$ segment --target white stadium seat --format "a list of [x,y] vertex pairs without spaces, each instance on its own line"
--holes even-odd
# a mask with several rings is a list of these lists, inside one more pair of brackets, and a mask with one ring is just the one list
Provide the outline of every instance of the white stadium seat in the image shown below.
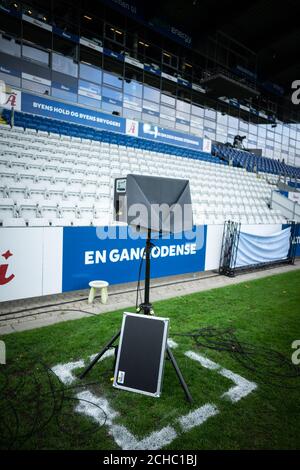
[[284,223],[285,219],[279,211],[271,211],[267,206],[273,187],[266,180],[276,184],[278,178],[271,175],[258,179],[256,175],[243,169],[219,165],[212,162],[199,161],[163,153],[67,136],[16,127],[0,126],[0,221],[3,226],[32,226],[101,225],[112,222],[112,198],[115,178],[125,176],[130,172],[184,178],[190,179],[195,224],[223,224],[226,219],[233,218],[244,223]]

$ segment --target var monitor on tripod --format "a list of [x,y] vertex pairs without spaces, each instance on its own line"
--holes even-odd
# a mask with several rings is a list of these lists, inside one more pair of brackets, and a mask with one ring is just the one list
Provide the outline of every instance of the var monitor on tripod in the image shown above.
[[184,379],[171,350],[167,344],[168,319],[151,316],[153,309],[150,302],[151,252],[153,245],[151,239],[154,232],[157,238],[160,234],[185,232],[193,229],[193,222],[190,189],[188,180],[129,174],[126,178],[118,178],[115,182],[115,193],[114,204],[116,220],[126,222],[133,230],[146,233],[146,244],[144,253],[145,271],[144,301],[139,305],[138,312],[147,316],[125,313],[121,329],[97,355],[81,376],[82,379],[101,358],[106,351],[111,348],[120,336],[114,376],[114,387],[155,396],[160,396],[165,352],[172,364],[188,400],[192,403],[192,398]]

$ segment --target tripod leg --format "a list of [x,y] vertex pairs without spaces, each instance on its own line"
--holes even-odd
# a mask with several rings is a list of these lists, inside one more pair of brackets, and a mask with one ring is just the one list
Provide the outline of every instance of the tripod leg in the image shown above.
[[96,356],[87,367],[80,376],[80,379],[83,379],[87,374],[100,359],[109,348],[110,348],[120,335],[121,332],[119,331],[107,344]]
[[178,378],[186,396],[187,400],[191,403],[193,402],[193,399],[190,393],[187,385],[179,368],[175,358],[172,352],[169,347],[170,346],[167,346],[166,351],[169,358],[174,368]]

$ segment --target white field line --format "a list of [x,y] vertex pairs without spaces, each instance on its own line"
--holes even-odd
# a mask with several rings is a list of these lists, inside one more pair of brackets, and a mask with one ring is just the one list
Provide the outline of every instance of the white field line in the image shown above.
[[217,415],[219,412],[218,408],[213,404],[206,404],[184,416],[181,416],[178,420],[183,431],[186,432],[195,427],[201,425],[208,419],[213,416]]
[[218,364],[199,354],[192,351],[188,351],[184,354],[188,357],[200,363],[204,367],[211,370],[215,370],[221,375],[233,381],[235,385],[228,390],[228,391],[221,395],[221,398],[228,399],[233,403],[238,401],[248,395],[257,388],[257,384],[248,380],[237,374],[227,369],[223,368]]
[[219,374],[233,381],[235,385],[220,397],[229,399],[232,402],[236,402],[248,395],[257,388],[257,384],[248,380],[233,372],[227,369],[220,369]]
[[[139,441],[125,426],[114,423],[115,418],[119,417],[119,413],[113,409],[106,398],[97,396],[88,390],[83,390],[75,396],[79,401],[75,411],[91,418],[101,425],[105,424],[108,428],[108,432],[113,438],[119,447],[124,450],[157,450],[171,443],[178,436],[175,430],[172,426],[167,426],[158,431],[153,432]],[[185,356],[198,362],[201,366],[210,370],[214,370],[219,374],[233,381],[234,386],[222,395],[221,398],[228,399],[233,403],[245,397],[257,388],[256,384],[227,369],[223,368],[218,364],[202,355],[191,351],[186,351]],[[210,418],[216,415],[220,412],[216,405],[208,403],[177,419],[183,433],[195,427],[200,426]],[[64,384],[68,385],[77,380],[73,373],[75,369],[84,367],[84,360],[57,365],[51,369]],[[114,355],[114,350],[110,349],[102,356],[101,361]],[[170,348],[175,348],[179,345],[170,338],[168,344]],[[97,355],[93,355],[88,359],[92,360]]]
[[168,338],[167,343],[170,348],[174,349],[178,347],[178,343],[175,342],[172,338]]
[[123,426],[113,424],[114,419],[119,416],[119,413],[114,410],[105,398],[94,395],[91,391],[86,390],[77,394],[76,397],[79,401],[78,405],[76,406],[75,411],[91,418],[100,425],[106,424],[109,429],[109,433],[122,450],[157,450],[171,443],[177,436],[176,432],[172,427],[168,426],[158,431],[152,433],[141,440],[139,440]]
[[[105,360],[106,358],[113,357],[115,353],[115,350],[113,349],[108,349],[99,360],[99,362]],[[89,359],[90,361],[94,360],[94,359],[97,355],[98,354],[95,354],[91,355]]]
[[83,367],[84,367],[84,361],[82,360],[78,360],[80,361],[65,363],[67,364],[59,364],[53,367],[52,370],[57,376],[61,381],[63,383],[66,385],[70,385],[72,383],[76,380],[76,378],[72,372],[76,369]]
[[185,354],[185,356],[200,363],[202,367],[212,370],[216,370],[220,369],[221,366],[220,365],[201,355],[192,351],[187,351]]

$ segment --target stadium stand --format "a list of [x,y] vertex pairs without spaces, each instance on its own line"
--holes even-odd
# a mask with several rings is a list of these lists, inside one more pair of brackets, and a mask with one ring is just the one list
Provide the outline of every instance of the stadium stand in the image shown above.
[[[0,161],[1,182],[0,187],[0,222],[2,226],[81,226],[109,224],[113,222],[112,206],[114,178],[134,173],[190,179],[194,217],[195,224],[222,224],[228,219],[250,224],[273,223],[284,223],[285,219],[278,210],[271,210],[268,206],[273,186],[253,172],[239,168],[209,154],[117,134],[21,113],[15,113],[15,127],[1,124],[0,129],[1,152]],[[3,116],[9,122],[9,113],[4,110]]]
[[215,145],[213,148],[213,153],[220,158],[223,159],[234,166],[244,168],[248,171],[258,171],[260,172],[278,175],[285,175],[294,178],[300,178],[300,168],[285,164],[284,162],[269,158],[258,156],[250,152],[235,149],[227,146]]

